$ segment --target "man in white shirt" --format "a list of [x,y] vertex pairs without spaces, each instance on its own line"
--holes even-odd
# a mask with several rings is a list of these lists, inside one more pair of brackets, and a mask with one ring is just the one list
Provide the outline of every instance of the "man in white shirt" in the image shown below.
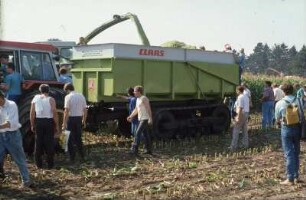
[[283,91],[281,90],[283,89],[280,89],[278,84],[274,83],[273,85],[273,89],[275,100],[275,104],[280,100],[285,97],[285,95]]
[[249,98],[245,95],[243,94],[244,88],[243,86],[237,86],[236,91],[237,95],[238,95],[237,99],[235,103],[236,112],[237,114],[234,119],[234,125],[233,129],[232,140],[230,148],[231,152],[237,150],[238,146],[238,141],[240,129],[241,131],[242,129],[243,139],[242,141],[244,148],[248,148],[249,143],[248,138],[248,126],[249,106]]
[[82,138],[82,125],[86,126],[85,125],[87,116],[87,106],[85,97],[80,93],[78,93],[74,91],[74,86],[70,83],[68,83],[64,85],[64,91],[69,94],[65,96],[64,109],[65,107],[62,128],[64,130],[69,130],[70,132],[68,143],[68,150],[70,157],[70,161],[74,163],[75,157],[75,152],[74,145],[78,146],[77,147],[78,152],[81,158],[81,161],[84,161],[83,145]]
[[26,159],[22,144],[22,136],[19,130],[21,126],[19,122],[19,118],[17,105],[13,101],[7,100],[2,92],[0,92],[0,162],[3,162],[7,150],[17,165],[19,169],[21,175],[22,183],[21,187],[28,187],[32,186],[30,180]]
[[143,95],[143,87],[141,86],[136,86],[135,85],[134,90],[135,97],[137,97],[136,106],[133,112],[127,118],[128,121],[131,122],[133,118],[137,115],[138,115],[139,124],[136,131],[135,136],[134,143],[132,147],[132,152],[134,155],[138,155],[138,148],[140,144],[141,136],[142,133],[144,137],[145,146],[146,150],[145,153],[148,154],[152,154],[152,150],[151,139],[148,132],[148,125],[153,123],[152,122],[152,114],[150,105],[149,100],[146,96]]
[[253,107],[252,102],[251,96],[251,92],[248,87],[246,83],[244,82],[240,85],[243,86],[244,90],[243,94],[245,94],[249,99],[249,106],[252,107]]

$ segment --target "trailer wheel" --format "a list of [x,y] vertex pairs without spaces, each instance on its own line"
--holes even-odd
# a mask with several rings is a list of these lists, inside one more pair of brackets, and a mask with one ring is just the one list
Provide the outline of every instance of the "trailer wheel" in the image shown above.
[[213,112],[212,116],[218,119],[214,120],[214,121],[212,125],[212,132],[215,133],[221,133],[228,129],[230,125],[230,114],[228,108],[225,106],[221,105],[217,107],[213,110]]
[[158,138],[167,139],[171,139],[174,137],[176,129],[178,128],[177,123],[172,113],[168,111],[162,111],[158,113],[157,113],[153,121],[153,131],[154,135]]
[[[36,91],[35,91],[27,94],[24,94],[24,96],[21,101],[19,107],[19,116],[20,122],[22,126],[21,128],[21,132],[23,136],[23,144],[24,150],[28,155],[32,155],[34,151],[35,141],[35,134],[31,131],[30,116],[30,112],[31,102],[34,96],[40,92]],[[64,94],[65,95],[63,91],[57,88],[50,88],[50,92],[49,95],[53,97],[55,99],[57,106],[57,110],[59,122],[59,125],[58,130],[61,130],[61,126],[63,118]]]

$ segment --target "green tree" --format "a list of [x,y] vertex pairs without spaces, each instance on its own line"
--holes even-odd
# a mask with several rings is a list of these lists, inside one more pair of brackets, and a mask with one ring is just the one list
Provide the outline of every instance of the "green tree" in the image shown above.
[[277,44],[276,43],[272,49],[271,55],[270,66],[271,67],[279,71],[285,71],[289,72],[290,71],[289,64],[291,60],[289,53],[289,51],[288,46],[287,46],[283,43],[279,45]]
[[291,59],[294,59],[298,52],[297,51],[295,46],[292,46],[289,50],[288,52]]
[[269,62],[271,55],[271,50],[267,44],[262,44],[264,43],[259,42],[254,49],[253,52],[246,61],[246,65],[250,70],[251,71],[257,73],[263,73],[270,65],[269,66]]
[[297,63],[296,61],[296,57],[298,53],[295,46],[292,46],[289,50],[288,52],[289,56],[290,60],[289,58],[289,63],[288,70],[289,74],[300,74],[299,70],[296,63]]
[[294,64],[299,75],[301,75],[305,76],[306,74],[306,47],[304,44],[300,51],[296,54],[294,61]]

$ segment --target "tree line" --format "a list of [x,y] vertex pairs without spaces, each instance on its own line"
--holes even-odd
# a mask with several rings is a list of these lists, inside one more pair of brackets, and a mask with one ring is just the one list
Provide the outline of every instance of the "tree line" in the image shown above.
[[245,62],[245,70],[256,74],[258,73],[262,73],[274,75],[278,75],[282,76],[291,75],[306,76],[306,48],[305,44],[298,52],[295,46],[289,48],[285,43],[279,44],[275,44],[272,48],[265,44],[259,42],[255,47],[252,54],[248,56]]

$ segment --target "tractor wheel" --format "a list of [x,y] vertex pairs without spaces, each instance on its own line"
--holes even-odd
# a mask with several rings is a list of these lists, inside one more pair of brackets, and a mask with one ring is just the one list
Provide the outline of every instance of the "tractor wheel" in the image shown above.
[[[24,94],[24,96],[21,101],[19,107],[19,117],[21,125],[22,125],[21,130],[23,137],[23,144],[24,150],[27,154],[32,155],[34,151],[35,141],[35,134],[31,131],[30,116],[30,112],[31,102],[35,95],[40,93],[38,92],[40,91],[36,91],[26,94]],[[53,97],[55,99],[57,107],[58,117],[59,121],[59,125],[58,130],[61,130],[61,126],[63,119],[64,94],[65,95],[63,91],[57,88],[50,88],[50,90],[49,95]]]
[[178,127],[177,123],[172,113],[168,111],[163,111],[156,113],[156,116],[154,117],[153,124],[153,135],[159,139],[172,139],[174,136]]
[[32,155],[34,151],[35,141],[35,134],[31,131],[30,116],[30,112],[31,102],[35,95],[40,93],[38,92],[40,91],[37,91],[29,93],[23,95],[23,99],[22,97],[19,106],[19,120],[22,126],[21,129],[20,129],[23,136],[23,144],[24,150],[28,155]]
[[230,115],[228,108],[224,105],[219,105],[221,106],[217,106],[213,111],[212,116],[217,119],[215,120],[214,121],[212,125],[212,132],[215,133],[221,133],[225,131],[229,128],[231,120]]

